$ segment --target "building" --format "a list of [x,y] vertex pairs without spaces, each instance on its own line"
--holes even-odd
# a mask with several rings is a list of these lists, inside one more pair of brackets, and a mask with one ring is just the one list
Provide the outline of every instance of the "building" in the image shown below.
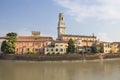
[[48,44],[48,42],[53,40],[52,37],[38,36],[39,35],[35,36],[37,35],[34,36],[33,32],[32,35],[33,36],[18,36],[17,39],[16,46],[17,44],[15,52],[17,54],[25,54],[29,52],[27,51],[31,51],[29,50],[34,51],[39,54],[43,54],[44,52],[44,46],[45,48]]
[[66,28],[65,24],[64,15],[65,14],[61,13],[59,15],[58,28],[57,27],[58,33],[58,40],[68,41],[69,39],[76,40],[81,40],[81,41],[82,46],[92,46],[93,44],[96,40],[96,35],[95,37],[93,33],[92,36],[78,35],[76,35],[66,34]]
[[57,26],[58,34],[58,39],[61,40],[62,35],[66,34],[66,28],[64,19],[64,15],[65,14],[61,13],[59,15],[58,28]]
[[[40,36],[40,32],[33,31],[32,34],[32,36],[17,36],[16,46],[15,50],[15,54],[26,54],[30,51],[34,51],[36,53],[40,54],[44,54],[44,47],[45,47],[50,44],[48,44],[49,41],[53,41],[53,38],[51,37]],[[1,52],[1,45],[4,40],[6,40],[5,37],[0,37],[0,54]]]
[[120,49],[118,48],[120,48],[118,43],[114,42],[112,43],[111,44],[111,53],[118,53]]
[[79,53],[85,50],[82,44],[82,40],[74,40],[74,44],[76,49],[75,52],[78,53]]
[[2,42],[5,40],[4,37],[0,37],[0,53],[2,53],[1,48]]
[[102,42],[101,45],[101,51],[104,53],[111,53],[111,43],[109,42]]
[[65,54],[67,52],[67,48],[68,44],[67,41],[52,41],[54,42],[50,42],[52,43],[46,47],[45,48],[44,50],[45,54]]

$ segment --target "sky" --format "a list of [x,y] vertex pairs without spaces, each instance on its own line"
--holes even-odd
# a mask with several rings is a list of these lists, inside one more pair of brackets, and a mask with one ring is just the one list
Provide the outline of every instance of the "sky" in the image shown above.
[[0,0],[0,36],[4,36],[9,32],[17,32],[19,36],[29,36],[31,35],[31,31],[39,31],[41,32],[41,36],[50,36],[54,38],[54,39],[57,38],[57,33],[58,17],[59,13],[64,13],[66,26],[66,33],[69,34],[81,35],[85,35],[89,36],[93,34],[101,41],[107,41],[111,42],[120,41],[120,36],[119,38],[120,30],[119,32],[120,28],[120,0]]

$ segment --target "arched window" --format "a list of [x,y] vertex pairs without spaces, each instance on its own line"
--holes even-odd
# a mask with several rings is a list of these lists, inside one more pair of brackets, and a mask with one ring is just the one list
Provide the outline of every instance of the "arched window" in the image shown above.
[[62,19],[63,21],[63,16]]
[[55,50],[58,51],[58,49]]

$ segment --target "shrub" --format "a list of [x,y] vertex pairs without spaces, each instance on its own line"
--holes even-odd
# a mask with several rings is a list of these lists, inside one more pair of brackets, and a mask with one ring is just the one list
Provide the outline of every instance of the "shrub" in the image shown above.
[[30,50],[29,49],[28,54],[36,54],[36,52],[31,50]]
[[54,52],[51,54],[54,55],[56,53]]
[[58,53],[55,54],[60,55],[59,51]]
[[49,51],[47,54],[48,55],[50,55]]

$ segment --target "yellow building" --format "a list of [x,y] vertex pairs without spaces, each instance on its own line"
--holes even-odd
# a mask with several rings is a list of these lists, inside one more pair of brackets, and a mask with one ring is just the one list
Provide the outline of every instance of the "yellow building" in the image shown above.
[[61,35],[61,40],[69,41],[67,40],[72,39],[73,41],[80,40],[81,40],[81,45],[84,46],[92,46],[94,42],[95,43],[96,42],[96,38],[93,34],[93,36],[86,36],[78,35],[74,35],[64,34],[66,35]]
[[108,42],[102,42],[101,44],[101,48],[103,53],[111,53],[111,44]]
[[111,44],[111,53],[115,53],[119,52],[119,44],[114,42],[112,43]]

